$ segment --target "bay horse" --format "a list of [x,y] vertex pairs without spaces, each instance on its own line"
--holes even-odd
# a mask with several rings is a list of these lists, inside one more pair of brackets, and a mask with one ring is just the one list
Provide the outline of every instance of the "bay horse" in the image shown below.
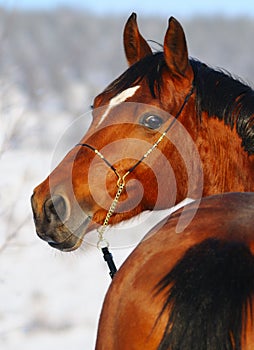
[[[226,193],[202,198],[201,202],[194,218],[181,234],[174,232],[182,210],[181,208],[165,220],[164,226],[158,230],[156,226],[135,249],[116,274],[105,298],[99,325],[96,350],[203,350],[254,350],[254,311],[253,307],[254,295],[254,230],[253,226],[254,214],[254,193],[237,193]],[[193,204],[188,204],[188,211],[197,210]]]
[[147,42],[140,33],[137,23],[136,14],[132,14],[125,25],[124,34],[124,46],[129,68],[94,99],[93,108],[93,121],[87,133],[43,182],[35,188],[32,198],[32,204],[37,234],[51,246],[62,251],[72,251],[80,246],[86,233],[104,223],[111,203],[118,191],[117,182],[121,180],[122,191],[115,210],[108,221],[111,226],[135,216],[142,212],[168,208],[188,197],[195,199],[223,192],[254,191],[253,167],[254,139],[253,102],[254,92],[250,87],[222,71],[212,69],[202,62],[189,58],[184,30],[176,18],[170,17],[164,40],[163,52],[153,52]]

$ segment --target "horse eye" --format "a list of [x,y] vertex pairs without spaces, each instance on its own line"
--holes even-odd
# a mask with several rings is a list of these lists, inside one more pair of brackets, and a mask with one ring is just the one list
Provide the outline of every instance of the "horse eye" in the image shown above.
[[150,114],[146,114],[146,115],[142,117],[141,121],[141,125],[142,124],[147,127],[151,129],[156,129],[160,128],[163,123],[163,119],[159,116]]

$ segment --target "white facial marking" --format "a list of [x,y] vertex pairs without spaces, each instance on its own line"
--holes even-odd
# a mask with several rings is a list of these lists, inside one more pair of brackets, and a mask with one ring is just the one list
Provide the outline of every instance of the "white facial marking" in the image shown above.
[[132,97],[135,93],[140,87],[140,85],[133,87],[127,89],[123,91],[119,94],[111,99],[105,111],[102,116],[100,122],[99,120],[98,126],[103,122],[109,113],[112,108],[127,100],[128,98]]

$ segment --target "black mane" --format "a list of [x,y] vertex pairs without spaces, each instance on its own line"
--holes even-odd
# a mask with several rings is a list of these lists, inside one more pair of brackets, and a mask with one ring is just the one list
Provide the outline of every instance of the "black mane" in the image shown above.
[[160,282],[157,287],[157,293],[165,293],[165,303],[161,313],[168,313],[168,322],[158,350],[241,350],[242,335],[245,334],[248,310],[252,311],[252,301],[254,290],[254,259],[248,247],[244,243],[215,239],[208,239],[189,249],[172,270]]
[[196,103],[199,116],[201,116],[202,111],[206,111],[210,117],[216,117],[224,121],[225,125],[230,125],[232,130],[235,126],[238,134],[242,140],[242,145],[245,151],[247,151],[249,155],[254,153],[254,92],[251,87],[232,77],[232,76],[221,71],[215,70],[200,62],[195,60],[190,60],[194,73],[194,84],[196,88],[197,96]]
[[[196,103],[198,118],[201,119],[201,113],[205,111],[211,117],[216,117],[232,128],[236,127],[237,132],[242,140],[242,145],[245,151],[250,155],[254,153],[254,92],[249,85],[243,83],[222,71],[213,69],[201,62],[196,60],[190,59],[190,63],[194,72],[194,84],[196,91]],[[164,58],[163,52],[158,52],[144,58],[132,66],[104,90],[105,93],[114,91],[115,95],[128,88],[139,83],[143,78],[147,80],[151,93],[153,97],[159,97],[162,75],[162,71],[166,65]]]

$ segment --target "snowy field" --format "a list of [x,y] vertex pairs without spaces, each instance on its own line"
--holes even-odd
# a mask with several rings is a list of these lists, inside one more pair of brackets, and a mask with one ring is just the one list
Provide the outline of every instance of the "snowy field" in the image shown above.
[[[0,277],[0,326],[0,349],[9,350],[25,349],[30,350],[63,350],[67,349],[84,350],[94,349],[99,316],[105,294],[110,282],[108,270],[99,251],[92,244],[97,241],[95,233],[91,233],[82,247],[74,253],[62,253],[54,250],[36,236],[30,205],[30,198],[33,188],[49,173],[51,156],[46,152],[22,150],[5,152],[1,158],[1,214]],[[145,219],[137,226],[135,221],[121,227],[111,231],[110,241],[117,247],[113,251],[115,261],[118,268],[137,243],[139,238],[147,231],[154,219],[150,214],[144,214]],[[166,213],[157,213],[156,221]],[[130,237],[130,231],[136,233]]]
[[104,296],[110,281],[106,268],[96,248],[90,247],[73,253],[65,254],[54,250],[36,236],[30,206],[30,195],[35,184],[42,180],[41,176],[47,173],[48,168],[46,165],[50,159],[48,154],[43,154],[23,152],[6,152],[1,159],[1,202],[6,205],[1,207],[1,211],[12,206],[11,212],[1,220],[1,241],[2,245],[0,256],[0,300],[0,348],[6,350],[27,349],[31,350],[48,349],[93,349],[96,335],[97,323]]

